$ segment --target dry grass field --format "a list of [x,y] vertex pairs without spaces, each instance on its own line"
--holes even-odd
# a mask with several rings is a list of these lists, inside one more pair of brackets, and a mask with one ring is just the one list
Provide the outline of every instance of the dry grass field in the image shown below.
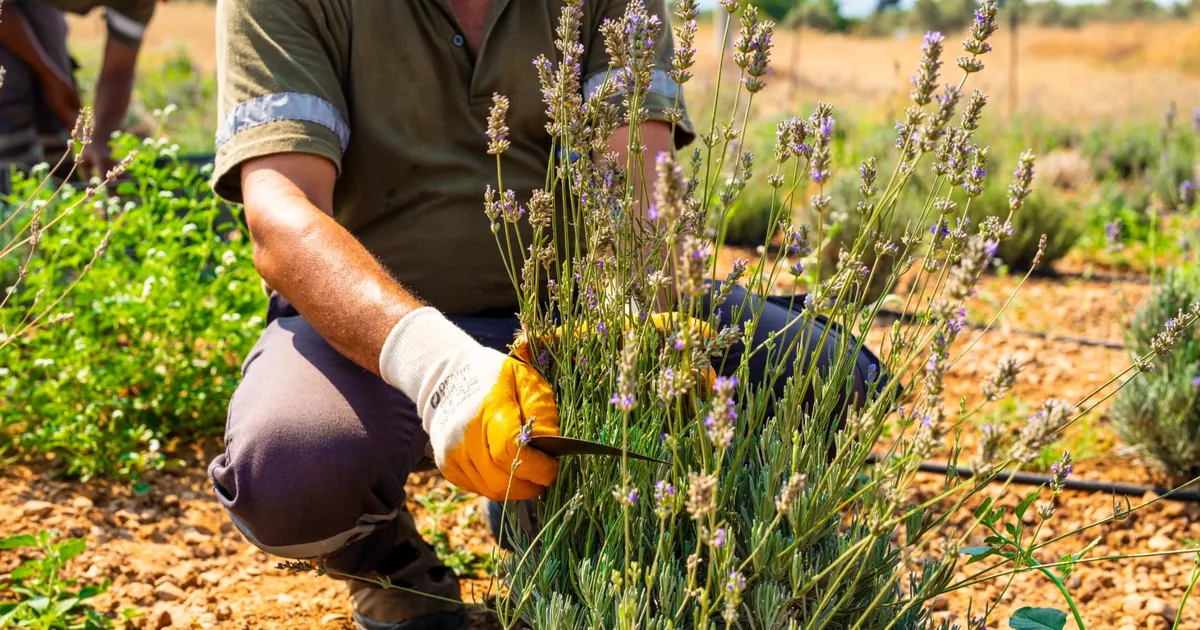
[[[55,477],[54,462],[34,459],[0,467],[0,538],[40,527],[89,538],[89,549],[72,563],[71,576],[112,581],[112,590],[92,602],[104,613],[133,607],[144,613],[128,627],[163,629],[352,628],[344,587],[333,580],[284,571],[237,532],[215,499],[203,468],[220,449],[216,436],[171,445],[175,465],[143,473],[144,493],[124,480],[98,479],[82,482]],[[1016,56],[1007,26],[995,36],[987,70],[972,77],[968,86],[990,94],[989,117],[1013,128],[1040,119],[1081,128],[1100,122],[1155,122],[1173,104],[1186,121],[1200,105],[1200,22],[1097,24],[1076,30],[1031,28],[1021,30]],[[1052,396],[1080,400],[1129,363],[1129,351],[1121,347],[1132,312],[1153,294],[1147,275],[1091,277],[1090,270],[1104,244],[1078,248],[1059,271],[1089,270],[1077,276],[1034,277],[1010,303],[1008,299],[1021,281],[1004,271],[986,275],[971,306],[971,322],[995,322],[986,334],[973,329],[958,341],[977,349],[945,382],[946,400],[979,403],[981,381],[1007,355],[1025,363],[1009,405],[969,419],[971,436],[986,422],[1015,431],[1039,402]],[[1092,630],[1166,630],[1173,623],[1193,571],[1193,555],[1173,552],[1200,544],[1200,503],[1162,502],[1127,519],[1105,524],[1040,552],[1037,561],[1048,563],[1100,536],[1092,557],[1139,554],[1137,558],[1084,564],[1065,582],[1084,609],[1082,618]],[[887,126],[906,105],[923,34],[910,32],[872,39],[805,31],[776,34],[773,79],[755,101],[754,118],[807,113],[813,100],[829,100],[841,111]],[[479,501],[455,493],[436,475],[423,475],[410,482],[410,507],[422,528],[445,535],[440,551],[458,553],[480,567],[493,550]],[[1106,404],[1062,436],[1061,446],[1074,452],[1077,478],[1143,484],[1174,484],[1117,438]],[[162,5],[148,32],[141,64],[145,78],[184,49],[201,74],[215,72],[214,6],[172,1]],[[948,593],[932,602],[933,619],[967,626],[969,603],[1001,602],[987,628],[1008,628],[1004,620],[1020,606],[1063,606],[1057,590],[1032,573],[1007,586],[995,581]],[[1059,500],[1060,516],[1043,533],[1046,539],[1110,515],[1117,499],[1106,494],[1067,490]],[[1067,153],[1078,174],[1050,159],[1039,163],[1049,195],[1091,197],[1094,174],[1080,149]],[[99,11],[71,19],[72,47],[87,69],[95,71],[106,32]],[[693,107],[712,91],[718,66],[714,32],[703,30],[696,79],[688,87]],[[208,91],[194,98],[196,142],[208,152],[215,112]],[[488,576],[480,568],[467,574],[465,591],[472,602],[487,604]],[[1200,630],[1200,607],[1193,596],[1178,617],[1179,630]],[[943,475],[926,475],[913,488],[924,501],[943,491]],[[755,260],[758,250],[726,248],[718,273],[723,276],[736,256]],[[883,347],[893,324],[883,320],[865,337],[874,348]],[[473,630],[494,630],[497,620],[481,610],[474,615]],[[993,486],[987,493],[1011,508],[1018,492]],[[0,585],[19,560],[15,554],[0,555]],[[948,525],[956,533],[976,526],[965,517]],[[962,34],[950,34],[947,52],[953,58]],[[1173,242],[1180,236],[1167,228],[1155,234]],[[1200,173],[1190,152],[1184,171]],[[1080,186],[1054,186],[1055,174]],[[961,75],[950,63],[944,75],[952,81]],[[1133,505],[1156,499],[1152,492],[1132,500]],[[976,568],[963,565],[957,578],[964,579]],[[1113,133],[1092,137],[1109,146]],[[1134,175],[1120,185],[1142,185]]]
[[[1100,120],[1156,119],[1173,101],[1184,113],[1200,105],[1200,23],[1179,21],[1166,23],[1093,24],[1079,30],[1028,28],[1020,30],[1016,78],[1016,113],[1085,122]],[[912,32],[888,38],[868,38],[803,31],[777,34],[774,70],[777,80],[786,78],[791,86],[780,85],[764,94],[767,111],[794,107],[796,101],[829,100],[840,108],[881,110],[881,115],[907,97],[909,77],[919,49],[920,33]],[[203,72],[215,71],[213,5],[174,2],[161,5],[147,36],[145,63],[147,68],[182,46]],[[1005,28],[996,36],[988,70],[972,78],[972,85],[988,93],[1007,114],[1011,95],[1011,33]],[[85,62],[98,56],[105,29],[97,11],[90,16],[72,19],[72,44]],[[701,66],[694,89],[702,93],[714,80],[716,36],[709,30],[700,34]]]

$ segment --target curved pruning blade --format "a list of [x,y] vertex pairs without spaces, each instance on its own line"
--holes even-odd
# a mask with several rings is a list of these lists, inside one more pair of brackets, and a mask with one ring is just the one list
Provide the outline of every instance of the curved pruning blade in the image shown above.
[[623,455],[632,459],[664,464],[669,462],[601,443],[588,440],[558,436],[535,436],[530,439],[528,445],[552,456],[557,457],[568,455],[583,455],[606,456],[619,458]]

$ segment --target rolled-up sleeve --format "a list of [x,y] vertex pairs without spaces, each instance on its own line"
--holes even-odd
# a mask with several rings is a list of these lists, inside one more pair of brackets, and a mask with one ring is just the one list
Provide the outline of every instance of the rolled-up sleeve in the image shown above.
[[238,204],[242,201],[240,166],[249,159],[284,153],[309,153],[331,160],[340,174],[342,157],[352,136],[342,78],[346,72],[349,24],[345,5],[337,0],[219,0],[217,10],[218,125],[214,141],[216,153],[213,187],[218,196]]
[[[676,148],[681,148],[691,143],[695,136],[691,121],[687,113],[682,87],[669,76],[674,48],[674,37],[669,13],[666,8],[664,0],[644,0],[647,12],[658,17],[662,24],[659,36],[655,44],[655,58],[648,93],[642,106],[647,111],[649,120],[668,121],[667,111],[676,108],[683,110],[685,118],[676,125],[674,140]],[[607,53],[603,35],[597,27],[590,38],[590,43],[587,47],[586,64],[584,70],[584,93],[587,97],[602,85],[610,70],[611,57]],[[600,20],[620,20],[625,14],[630,0],[604,0]]]
[[109,38],[122,43],[132,48],[139,48],[144,38],[146,30],[155,12],[156,0],[111,0],[106,4],[105,15],[105,21]]

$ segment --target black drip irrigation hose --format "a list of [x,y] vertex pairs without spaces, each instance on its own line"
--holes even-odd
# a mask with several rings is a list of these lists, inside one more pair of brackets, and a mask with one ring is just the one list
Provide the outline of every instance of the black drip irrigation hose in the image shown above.
[[[984,330],[997,331],[1039,338],[1052,341],[1058,341],[1080,345],[1106,348],[1120,350],[1125,349],[1125,345],[1117,342],[1080,337],[1068,336],[1030,330],[1003,328],[1005,329],[990,328],[986,325],[967,321],[964,326],[977,330]],[[915,315],[889,309],[880,309],[877,315],[906,323],[919,322],[919,318]]]
[[1030,272],[1031,277],[1055,280],[1078,280],[1094,282],[1123,283],[1146,285],[1150,284],[1151,280],[1149,276],[1137,274],[1116,274],[1081,272],[1060,272],[1050,268],[1037,268]]
[[[1159,486],[1074,479],[1068,477],[1063,483],[1064,488],[1079,491],[1115,495],[1141,497],[1149,493],[1159,495],[1164,499],[1185,502],[1200,502],[1200,491],[1171,489]],[[1052,475],[1038,473],[1001,471],[997,473],[990,483],[1007,482],[1022,485],[1048,485],[1053,479]],[[928,473],[945,474],[952,469],[947,463],[924,461],[917,466],[919,471]],[[953,467],[955,474],[961,478],[969,478],[974,476],[974,471],[968,468]],[[883,458],[873,453],[868,455],[867,462],[873,464],[879,463]]]
[[[1031,270],[1019,269],[1010,269],[1010,275],[1018,275],[1027,271],[1032,278],[1066,281],[1067,280],[1076,280],[1105,283],[1124,283],[1146,285],[1151,283],[1151,276],[1140,274],[1126,274],[1079,272],[1065,272],[1057,271],[1051,268],[1036,268]],[[762,242],[726,242],[727,245],[750,248],[763,248]],[[765,247],[765,254],[775,255],[782,249],[782,245],[778,243],[771,243]],[[1000,274],[995,268],[989,267],[985,270],[985,274],[994,276]]]

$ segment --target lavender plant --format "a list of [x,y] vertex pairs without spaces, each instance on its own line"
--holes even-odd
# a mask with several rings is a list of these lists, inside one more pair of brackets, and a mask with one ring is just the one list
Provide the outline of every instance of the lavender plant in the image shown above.
[[[56,172],[70,159],[72,163],[67,179],[74,173],[74,157],[91,141],[92,120],[90,111],[83,111],[72,132],[67,151],[52,169],[47,165],[39,170],[40,176],[32,180],[31,193],[27,195],[14,195],[9,199],[0,199],[0,279],[5,288],[0,300],[0,353],[12,345],[35,334],[38,330],[71,321],[73,314],[59,311],[59,306],[82,276],[90,270],[95,260],[107,249],[111,233],[104,233],[97,246],[76,272],[72,280],[60,286],[39,289],[26,299],[21,299],[21,291],[25,289],[26,279],[40,252],[39,248],[57,223],[96,196],[100,186],[109,183],[124,172],[129,162],[122,162],[107,175],[104,181],[96,180],[80,195],[50,213],[48,205],[70,187],[65,181],[56,181],[48,174]],[[3,81],[3,73],[0,69],[0,85]]]
[[1168,341],[1175,341],[1172,353],[1156,362],[1154,371],[1129,384],[1114,401],[1111,411],[1114,424],[1124,442],[1134,446],[1169,475],[1185,479],[1200,475],[1200,335],[1179,327],[1181,314],[1187,312],[1195,304],[1200,306],[1200,277],[1194,268],[1169,271],[1126,330],[1126,342],[1131,352],[1148,351],[1164,342],[1157,338],[1161,331],[1170,331]]
[[[545,187],[526,201],[504,188],[500,157],[506,148],[505,99],[498,94],[489,124],[490,152],[497,155],[497,188],[486,191],[485,208],[521,303],[522,358],[539,368],[555,388],[563,434],[615,444],[664,459],[670,464],[565,457],[557,483],[531,505],[535,531],[514,526],[513,553],[502,559],[498,612],[506,628],[525,622],[536,628],[707,628],[916,629],[952,627],[932,619],[928,603],[937,595],[982,581],[1037,571],[1059,588],[1080,629],[1085,625],[1062,580],[1087,549],[1049,566],[1035,560],[1041,526],[1026,528],[1020,519],[1039,498],[1038,522],[1051,520],[1060,483],[1020,497],[1016,516],[978,495],[999,471],[1025,466],[1098,401],[1047,400],[1016,435],[985,429],[971,480],[949,475],[935,497],[917,499],[912,491],[920,460],[947,452],[957,461],[959,435],[968,419],[1012,388],[1020,365],[1009,361],[986,383],[980,407],[946,404],[945,375],[960,358],[967,304],[1030,194],[1036,158],[1021,154],[1007,188],[1004,213],[968,223],[973,202],[989,185],[989,152],[976,136],[986,99],[962,91],[971,74],[982,71],[997,24],[997,4],[988,0],[977,10],[951,83],[942,86],[949,44],[938,32],[925,35],[909,108],[898,123],[890,173],[867,159],[858,173],[860,228],[831,265],[818,254],[831,237],[823,220],[801,225],[792,209],[802,206],[819,218],[829,211],[835,112],[828,103],[780,123],[773,155],[753,155],[739,139],[767,80],[773,25],[739,0],[721,1],[739,32],[734,48],[735,96],[722,100],[720,76],[712,113],[691,156],[645,155],[640,133],[656,47],[671,32],[637,0],[604,30],[613,63],[601,88],[586,97],[579,91],[580,0],[566,0],[557,32],[558,62],[537,59],[556,156],[590,155],[592,159],[554,160]],[[772,374],[758,384],[750,376],[753,356],[778,364],[793,351],[775,333],[756,343],[763,301],[731,299],[733,285],[768,286],[787,275],[806,278],[809,294],[793,298],[792,325],[803,331],[791,345],[804,348],[832,344],[830,365],[815,370],[799,352],[795,375],[776,396]],[[759,261],[741,261],[716,285],[724,219],[754,176],[772,186],[772,230]],[[876,346],[890,379],[875,372],[870,393],[842,412],[855,380],[855,358],[881,307],[861,290],[882,276],[889,291],[904,274],[916,278],[900,300],[919,321],[886,329]],[[672,78],[683,84],[691,75],[697,8],[693,0],[676,2]],[[1013,615],[1034,627],[1063,627],[1065,612],[1024,608]],[[903,190],[918,172],[933,182],[917,208],[901,208]],[[624,162],[607,145],[621,122],[632,128]],[[1144,369],[1176,339],[1166,337],[1124,373]],[[743,326],[722,327],[717,308],[747,315]],[[990,626],[995,602],[970,621],[973,629]],[[830,327],[811,327],[820,318],[856,335],[829,336]],[[636,176],[651,160],[657,166],[656,184]],[[976,573],[954,581],[965,564],[986,561]],[[964,547],[976,531],[987,536],[983,547]],[[1200,314],[1191,311],[1177,322],[1189,327]],[[681,108],[667,113],[674,126],[684,119]]]

